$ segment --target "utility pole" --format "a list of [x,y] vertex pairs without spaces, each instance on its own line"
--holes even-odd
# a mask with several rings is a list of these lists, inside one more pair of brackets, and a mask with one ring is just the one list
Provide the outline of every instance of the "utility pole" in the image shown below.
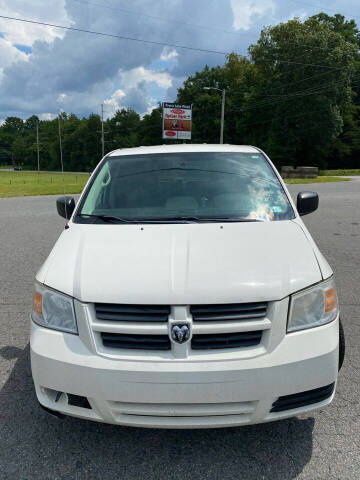
[[224,88],[222,91],[222,98],[221,117],[221,125],[220,140],[220,144],[223,144],[224,134],[224,124],[225,106],[225,101],[226,91]]
[[101,104],[101,134],[102,152],[102,159],[104,156],[105,147],[104,142],[105,144],[104,135],[104,106],[105,105]]
[[37,157],[38,169],[38,173],[40,173],[40,165],[39,148],[39,123],[37,120],[36,127],[37,147]]
[[61,165],[62,173],[64,173],[63,162],[62,146],[61,131],[60,115],[59,113],[58,119],[58,123],[59,137],[59,141],[60,155]]
[[221,89],[214,87],[203,87],[204,90],[217,90],[218,92],[222,92],[222,96],[221,115],[221,120],[220,139],[220,144],[223,144],[224,136],[224,125],[225,107],[226,93],[226,89]]

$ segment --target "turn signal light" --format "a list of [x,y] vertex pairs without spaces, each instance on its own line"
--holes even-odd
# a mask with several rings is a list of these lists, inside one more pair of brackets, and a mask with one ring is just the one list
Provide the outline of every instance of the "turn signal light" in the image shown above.
[[332,289],[327,290],[324,292],[325,298],[325,313],[328,313],[332,311],[337,308],[337,297],[335,288],[330,288]]
[[35,291],[33,297],[33,311],[39,315],[43,316],[42,315],[42,296],[39,292]]

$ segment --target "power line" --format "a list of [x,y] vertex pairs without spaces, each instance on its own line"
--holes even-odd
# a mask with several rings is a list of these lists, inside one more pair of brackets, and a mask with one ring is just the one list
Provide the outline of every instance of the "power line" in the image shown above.
[[[347,79],[336,82],[330,82],[322,86],[313,87],[309,89],[296,92],[292,94],[287,94],[282,97],[276,99],[276,101],[273,101],[270,99],[251,104],[245,110],[251,110],[263,107],[267,107],[278,103],[297,98],[311,95],[315,95],[323,92],[332,88],[332,87],[341,85],[347,82]],[[352,84],[356,84],[360,81],[358,79],[357,82],[353,82]],[[358,75],[352,78],[358,78],[360,75]]]
[[[228,34],[239,36],[244,35],[241,33],[227,30],[213,25],[207,26],[197,24],[193,24],[182,20],[174,20],[158,16],[151,15],[141,12],[118,7],[114,7],[99,3],[92,2],[85,0],[73,0],[73,1],[101,8],[127,13],[132,15],[141,16],[152,19],[161,21],[167,23],[171,23],[182,24],[192,28],[197,28],[206,30],[211,31],[219,31]],[[287,42],[288,44],[300,47],[308,47],[312,49],[316,49],[321,50],[327,49],[327,47],[323,47],[296,42]]]
[[282,85],[279,85],[278,87],[274,87],[277,89],[282,88],[306,81],[315,78],[325,75],[329,74],[329,72],[325,71],[327,72],[322,72],[318,74],[299,80]]
[[67,30],[107,37],[138,42],[143,43],[154,45],[166,46],[188,50],[193,51],[197,51],[205,53],[210,53],[224,55],[229,55],[231,52],[225,52],[214,50],[193,47],[175,44],[164,42],[154,41],[121,35],[113,34],[102,32],[73,27],[66,26],[31,20],[20,18],[6,16],[0,15],[0,18],[21,22],[57,28]]
[[[292,2],[309,7],[319,9],[329,10],[329,7],[324,5],[317,4],[313,4],[306,2],[298,0],[292,0]],[[355,20],[356,19],[359,17],[354,17],[353,15],[348,12],[344,12],[343,10],[343,14],[350,17]],[[335,11],[337,11],[335,9],[330,7],[330,10]],[[343,15],[342,14],[338,13],[341,15]]]
[[[314,111],[309,111],[294,115],[287,116],[283,116],[282,119],[285,120],[301,117],[315,113],[319,113],[318,110],[312,110]],[[248,127],[256,125],[266,124],[269,123],[269,119],[261,121],[250,123],[241,124],[241,127]]]
[[206,30],[210,31],[214,30],[233,35],[239,36],[242,35],[238,32],[231,31],[214,26],[206,26],[197,24],[193,24],[182,20],[176,20],[168,19],[163,17],[152,15],[147,14],[140,11],[135,11],[123,8],[110,6],[99,3],[92,2],[85,0],[72,0],[76,2],[107,9],[114,11],[124,12],[132,15],[141,16],[151,19],[157,20],[168,23],[173,23],[180,24],[188,26],[192,28],[197,28]]
[[[138,42],[147,44],[165,46],[182,49],[190,51],[196,51],[204,53],[220,54],[225,56],[230,54],[232,52],[226,52],[215,50],[199,48],[164,42],[154,41],[121,35],[107,33],[84,29],[82,28],[71,27],[55,24],[19,18],[0,15],[0,18],[10,20],[26,23],[57,28],[65,30],[73,31],[107,37]],[[342,67],[338,67],[308,63],[295,62],[283,60],[275,60],[279,63],[291,64],[305,66],[335,70],[342,70]],[[246,58],[243,54],[242,57]]]

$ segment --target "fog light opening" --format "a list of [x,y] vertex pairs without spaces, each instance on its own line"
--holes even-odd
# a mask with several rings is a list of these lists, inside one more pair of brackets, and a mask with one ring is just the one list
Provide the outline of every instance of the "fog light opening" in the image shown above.
[[91,407],[86,397],[67,393],[68,400],[68,404],[72,406],[89,409],[91,409]]

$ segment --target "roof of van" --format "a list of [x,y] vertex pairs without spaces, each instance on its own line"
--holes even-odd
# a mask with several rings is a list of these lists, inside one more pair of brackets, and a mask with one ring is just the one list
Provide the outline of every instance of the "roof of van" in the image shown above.
[[259,153],[259,150],[255,147],[243,145],[215,144],[176,144],[174,145],[140,146],[142,147],[128,148],[115,150],[109,153],[108,156],[151,154],[167,153],[188,152],[228,152],[251,153]]

